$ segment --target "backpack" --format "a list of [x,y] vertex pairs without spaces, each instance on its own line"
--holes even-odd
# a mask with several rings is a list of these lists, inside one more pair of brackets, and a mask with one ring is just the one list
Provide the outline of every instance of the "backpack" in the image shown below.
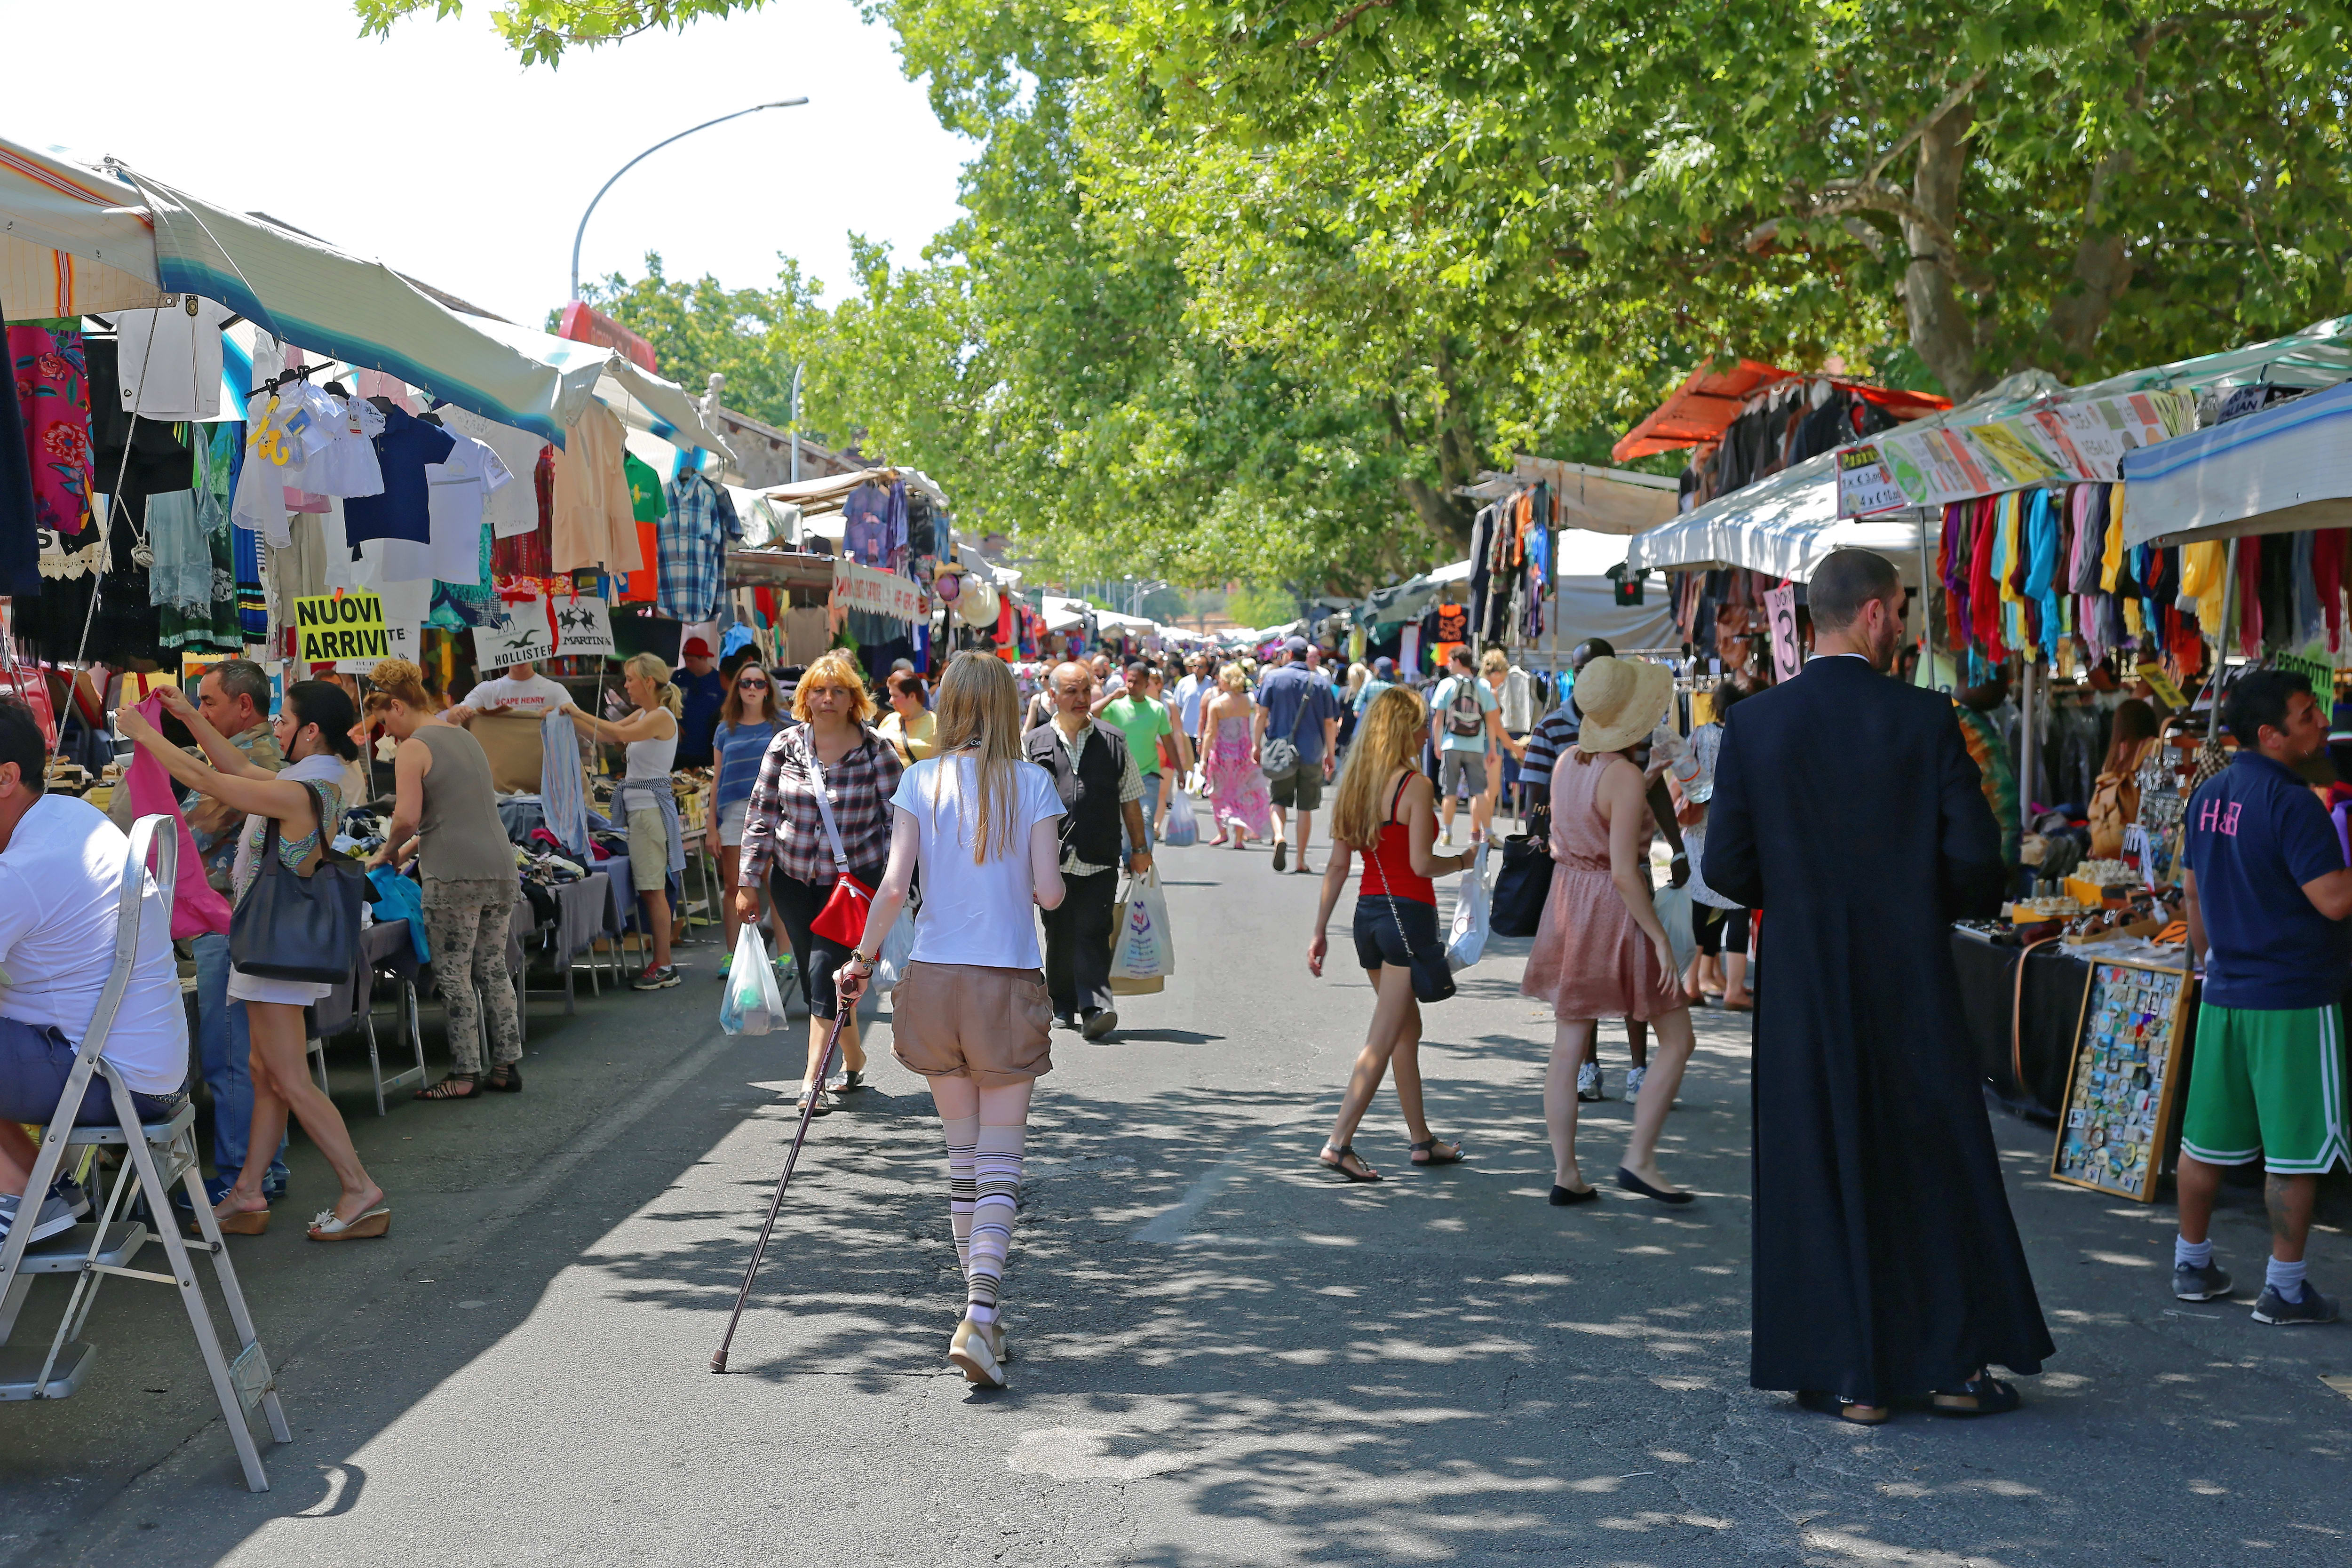
[[1482,735],[1486,728],[1482,706],[1478,700],[1475,677],[1454,677],[1454,690],[1444,710],[1446,732],[1452,736],[1468,738]]

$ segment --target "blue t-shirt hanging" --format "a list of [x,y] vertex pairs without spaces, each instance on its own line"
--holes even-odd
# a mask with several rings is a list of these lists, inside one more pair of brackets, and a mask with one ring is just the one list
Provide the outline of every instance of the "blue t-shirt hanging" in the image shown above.
[[395,404],[386,412],[384,430],[372,438],[383,475],[383,491],[380,495],[347,498],[343,502],[346,539],[354,545],[370,539],[394,538],[430,543],[429,498],[426,466],[445,462],[455,447],[455,438],[446,429],[415,418]]

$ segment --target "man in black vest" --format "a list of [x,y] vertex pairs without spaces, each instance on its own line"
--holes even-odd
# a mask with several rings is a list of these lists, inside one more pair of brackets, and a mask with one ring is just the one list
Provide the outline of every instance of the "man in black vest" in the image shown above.
[[1092,1039],[1101,1039],[1118,1026],[1108,981],[1116,915],[1122,826],[1137,851],[1127,858],[1128,870],[1138,875],[1149,870],[1139,772],[1118,729],[1096,722],[1091,711],[1096,679],[1086,666],[1074,661],[1056,666],[1050,678],[1055,717],[1025,735],[1025,754],[1052,774],[1066,812],[1060,825],[1066,897],[1060,905],[1043,913],[1045,940],[1045,975],[1057,1021]]

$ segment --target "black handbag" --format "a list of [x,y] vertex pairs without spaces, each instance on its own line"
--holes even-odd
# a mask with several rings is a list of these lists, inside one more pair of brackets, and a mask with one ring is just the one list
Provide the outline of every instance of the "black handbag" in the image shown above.
[[[269,822],[254,879],[233,913],[229,952],[234,969],[260,978],[333,984],[352,977],[361,952],[362,910],[369,885],[360,862],[322,845],[320,861],[307,879],[285,866],[278,851],[279,829],[274,817]],[[317,809],[323,805],[319,789],[306,784]]]
[[1412,987],[1416,1002],[1433,1003],[1448,999],[1457,994],[1452,968],[1443,945],[1434,953],[1427,954],[1415,951],[1396,908],[1396,900],[1392,897],[1387,900],[1389,910],[1407,955]]
[[1490,929],[1496,935],[1528,938],[1538,932],[1555,867],[1540,840],[1530,835],[1510,835],[1502,843],[1502,865],[1491,896]]

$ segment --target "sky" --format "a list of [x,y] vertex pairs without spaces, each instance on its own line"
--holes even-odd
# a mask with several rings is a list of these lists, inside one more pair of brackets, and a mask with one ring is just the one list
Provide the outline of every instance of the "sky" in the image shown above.
[[889,28],[863,23],[852,0],[772,0],[761,11],[569,55],[559,68],[523,68],[489,26],[487,0],[470,0],[464,19],[409,18],[387,39],[362,38],[353,11],[338,0],[78,0],[63,6],[0,0],[13,59],[93,62],[79,70],[13,70],[0,102],[0,136],[93,161],[109,154],[214,202],[272,216],[360,257],[374,258],[508,319],[535,326],[566,298],[572,234],[595,190],[629,159],[663,138],[740,107],[804,95],[808,106],[763,111],[690,136],[632,168],[597,205],[581,252],[583,279],[639,271],[643,253],[656,249],[672,279],[713,274],[730,288],[765,285],[776,275],[778,252],[796,258],[833,302],[851,292],[848,233],[885,241],[908,263],[955,216],[958,177],[974,145],[940,127],[919,84],[903,77]]

